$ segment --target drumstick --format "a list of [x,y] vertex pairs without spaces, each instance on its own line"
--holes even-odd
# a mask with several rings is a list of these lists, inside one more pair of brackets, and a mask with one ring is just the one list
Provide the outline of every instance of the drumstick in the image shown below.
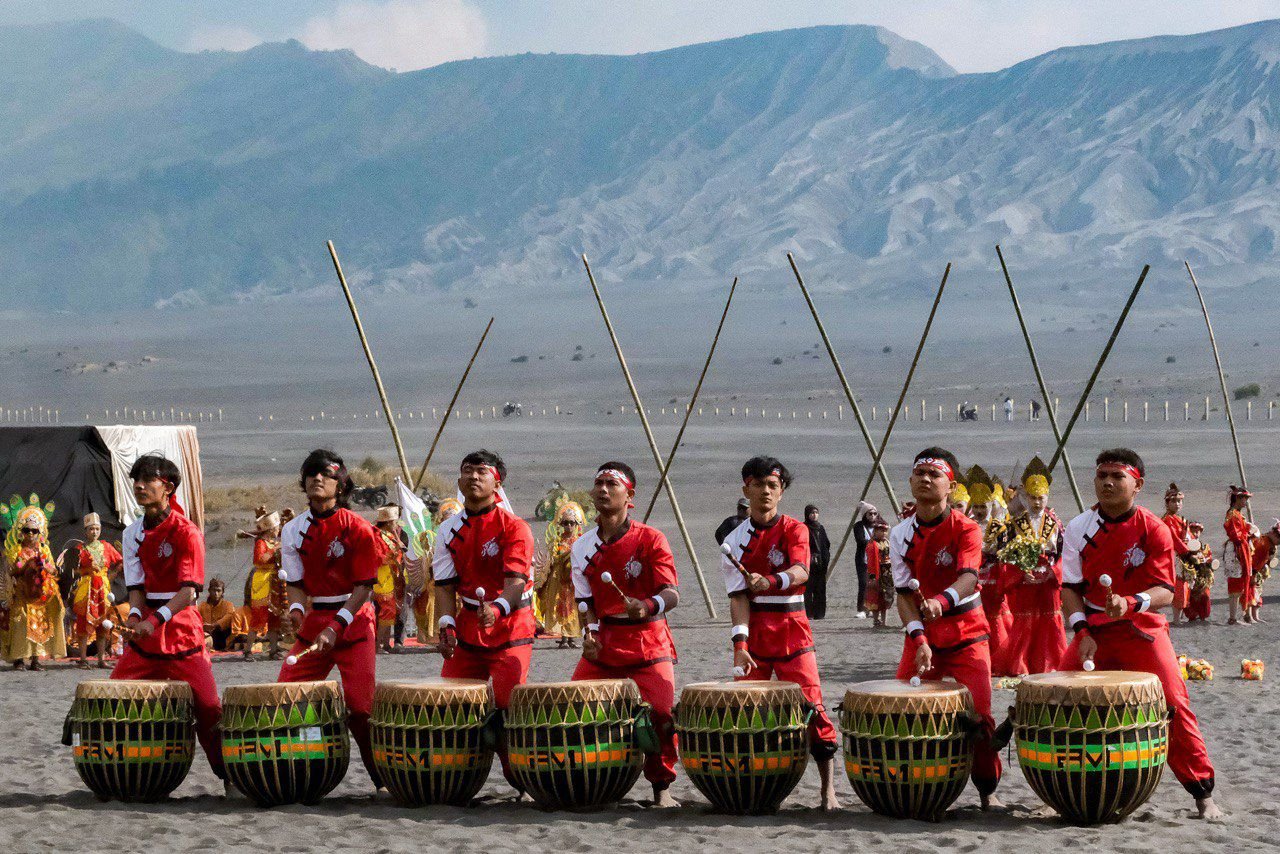
[[909,684],[913,687],[919,687],[921,684],[921,677],[918,675],[914,675],[910,677]]
[[624,601],[628,598],[613,580],[612,574],[607,571],[601,573],[600,577],[603,582],[610,585]]
[[732,553],[732,547],[727,543],[722,543],[721,548],[721,552],[729,559],[732,564],[743,576],[749,586],[750,580],[750,573]]
[[300,659],[317,650],[317,644],[313,644],[296,655],[291,655],[286,658],[286,664],[290,666],[296,665]]
[[1096,666],[1092,659],[1087,659],[1083,661],[1082,667],[1084,671],[1091,672],[1095,670]]
[[103,619],[100,624],[101,628],[102,628],[109,632],[114,629],[124,633],[135,634],[136,630],[126,625],[121,625],[117,626],[109,619]]
[[476,598],[483,603],[486,592],[483,587],[476,587],[475,592]]
[[734,678],[740,678],[745,677],[746,671],[743,667],[739,666],[734,666],[732,671]]
[[1098,580],[1100,585],[1104,588],[1104,596],[1109,597],[1111,594],[1112,579],[1109,575],[1104,573],[1105,574],[1100,575]]

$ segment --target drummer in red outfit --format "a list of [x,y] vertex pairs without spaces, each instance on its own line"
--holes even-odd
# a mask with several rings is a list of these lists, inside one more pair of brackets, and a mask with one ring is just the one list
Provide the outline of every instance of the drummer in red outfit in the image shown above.
[[204,581],[204,541],[200,529],[185,515],[173,496],[182,479],[175,463],[156,453],[139,457],[130,470],[134,496],[144,514],[125,529],[122,540],[124,572],[130,608],[126,626],[132,630],[126,649],[111,674],[111,679],[172,680],[188,682],[193,692],[198,738],[216,776],[225,780],[218,725],[221,714],[221,702],[211,668],[211,657],[204,643],[203,624],[196,606]]
[[810,722],[810,751],[816,761],[821,779],[821,809],[832,810],[840,808],[834,789],[833,760],[839,738],[824,706],[815,648],[803,601],[810,559],[808,530],[802,521],[779,513],[778,504],[793,478],[785,466],[773,457],[754,457],[742,467],[743,493],[750,503],[749,516],[723,540],[731,554],[721,559],[730,605],[736,679],[768,681],[772,676],[798,684],[807,700],[816,708]]
[[1161,520],[1169,527],[1175,552],[1180,560],[1175,563],[1175,585],[1173,599],[1171,604],[1172,624],[1176,625],[1182,623],[1189,600],[1189,586],[1180,569],[1181,560],[1190,556],[1188,523],[1186,519],[1180,515],[1185,496],[1176,483],[1171,482],[1164,496],[1165,512]]
[[1230,614],[1227,625],[1237,624],[1237,610],[1241,611],[1241,619],[1246,623],[1254,622],[1256,607],[1252,580],[1253,566],[1253,542],[1257,531],[1244,515],[1251,495],[1247,489],[1231,485],[1229,496],[1229,509],[1223,523],[1228,538],[1221,565],[1228,580],[1228,592],[1230,599]]
[[376,659],[374,609],[370,602],[377,569],[386,551],[377,529],[346,506],[353,484],[342,458],[329,450],[315,450],[302,463],[300,481],[310,508],[284,526],[281,537],[281,559],[290,603],[288,612],[298,637],[278,675],[278,683],[325,680],[335,666],[339,669],[348,716],[348,725],[375,787],[383,785],[373,762],[369,722],[373,701]]
[[983,810],[1001,805],[994,795],[1002,773],[1001,758],[991,742],[995,727],[991,712],[991,658],[988,643],[988,626],[978,589],[978,573],[982,558],[983,534],[976,522],[950,508],[947,500],[959,468],[956,457],[944,448],[930,447],[915,456],[910,483],[917,512],[897,524],[890,533],[890,555],[900,614],[906,635],[897,674],[899,680],[918,675],[923,679],[935,680],[950,676],[969,690],[983,725],[975,744],[971,777],[980,797]]
[[679,806],[669,792],[678,758],[672,715],[675,692],[674,667],[676,652],[665,614],[679,605],[678,580],[673,555],[663,533],[628,516],[635,494],[635,472],[624,463],[612,461],[599,466],[590,496],[598,513],[596,525],[581,536],[571,548],[571,575],[577,601],[587,609],[581,613],[585,626],[582,658],[574,671],[573,680],[602,679],[630,679],[636,683],[642,699],[651,706],[651,718],[660,740],[661,752],[645,756],[644,775],[653,787],[655,807]]
[[[441,653],[444,658],[441,676],[449,678],[492,680],[495,702],[500,714],[507,708],[513,688],[527,680],[536,625],[531,606],[533,595],[533,536],[528,524],[500,504],[500,487],[506,476],[506,466],[497,454],[481,449],[462,458],[458,487],[463,497],[464,510],[443,522],[438,532],[433,561]],[[507,781],[520,790],[510,773],[506,748],[502,743],[497,750]],[[459,597],[464,610],[457,613]]]
[[1201,818],[1218,818],[1221,814],[1213,800],[1214,772],[1170,641],[1167,621],[1157,610],[1170,605],[1174,583],[1175,554],[1169,528],[1152,513],[1134,502],[1144,483],[1145,467],[1139,455],[1128,448],[1105,450],[1097,457],[1094,483],[1098,504],[1069,522],[1064,533],[1063,570],[1063,607],[1075,635],[1060,664],[1062,670],[1079,670],[1084,662],[1091,661],[1100,669],[1148,672],[1160,677],[1170,713],[1168,767],[1194,798]]

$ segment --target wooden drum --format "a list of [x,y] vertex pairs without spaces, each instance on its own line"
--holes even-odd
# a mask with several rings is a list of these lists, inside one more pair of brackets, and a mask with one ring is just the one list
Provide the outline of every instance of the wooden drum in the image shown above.
[[855,684],[849,688],[839,710],[847,775],[857,796],[875,812],[888,817],[938,821],[964,790],[972,768],[973,750],[972,741],[976,719],[972,698],[967,688],[952,682],[926,681],[917,686],[901,680],[879,680]]
[[720,811],[755,815],[775,812],[802,778],[809,758],[808,707],[798,684],[780,681],[702,682],[684,687],[674,713],[682,766],[697,789]]
[[494,756],[487,729],[495,711],[486,681],[441,678],[412,683],[401,682],[379,683],[375,689],[371,722],[372,757],[381,779],[397,802],[409,807],[436,804],[465,805],[475,797],[489,775]]
[[1014,714],[1016,747],[1021,770],[1036,794],[1070,822],[1089,824],[1118,821],[1133,812],[1151,796],[1159,782],[1168,754],[1168,715],[1162,686],[1155,674],[1121,671],[1058,672],[1028,676],[1017,687]]
[[641,773],[643,757],[642,745],[655,747],[646,704],[642,703],[634,681],[611,679],[523,685],[514,687],[505,721],[510,771],[517,782],[540,806],[550,809],[592,810],[617,802],[631,789]]
[[75,768],[86,785],[102,800],[153,801],[165,798],[179,786],[189,772],[194,752],[193,692],[187,683],[176,681],[96,680],[78,683],[64,730],[64,743],[72,747]]
[[350,745],[346,723],[347,714],[339,684],[332,681],[257,684],[228,686],[223,693],[222,752],[229,781],[246,796],[263,807],[294,803],[315,804],[335,788],[345,775],[350,759]]

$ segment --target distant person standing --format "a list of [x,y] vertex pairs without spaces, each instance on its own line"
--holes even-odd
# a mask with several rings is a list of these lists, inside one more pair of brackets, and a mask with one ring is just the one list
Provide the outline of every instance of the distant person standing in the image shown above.
[[1031,421],[1039,421],[1042,407],[1039,401],[1033,399],[1031,402]]
[[731,533],[745,521],[749,513],[750,502],[745,498],[740,498],[737,504],[735,514],[724,519],[717,529],[714,535],[718,546],[722,544],[727,537]]
[[830,541],[824,528],[819,521],[819,510],[816,505],[808,504],[805,508],[805,524],[808,530],[810,549],[810,576],[805,591],[804,598],[805,610],[810,619],[824,619],[827,606],[827,577],[830,560]]
[[855,541],[855,568],[857,576],[857,599],[855,617],[862,620],[866,617],[866,603],[868,576],[867,545],[873,538],[875,521],[879,518],[878,510],[866,500],[859,502],[855,515],[853,534]]
[[1005,416],[1007,422],[1011,422],[1013,420],[1014,410],[1014,404],[1011,397],[1006,396],[1003,402],[1003,408]]

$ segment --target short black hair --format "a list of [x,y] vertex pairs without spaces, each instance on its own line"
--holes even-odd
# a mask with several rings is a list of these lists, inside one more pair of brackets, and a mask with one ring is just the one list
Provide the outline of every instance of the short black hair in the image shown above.
[[507,471],[504,461],[497,453],[484,449],[480,449],[467,454],[462,460],[460,465],[485,465],[494,467],[498,472],[498,481],[506,481]]
[[633,469],[628,465],[620,461],[613,460],[601,464],[597,469],[597,473],[607,469],[611,469],[619,471],[625,475],[631,482],[634,489],[639,485]]
[[129,475],[130,481],[157,479],[167,482],[172,488],[175,494],[181,482],[181,475],[177,465],[159,452],[150,452],[137,458],[130,470]]
[[816,513],[820,512],[818,506],[814,504],[807,504],[804,509],[804,513],[807,517],[811,512]]
[[338,506],[346,508],[352,491],[355,485],[345,465],[343,458],[333,451],[328,449],[316,449],[309,454],[301,465],[299,485],[305,491],[306,479],[336,466],[338,483],[337,502]]
[[744,483],[754,478],[763,479],[776,472],[780,477],[784,490],[790,488],[792,481],[792,475],[786,467],[776,458],[769,456],[757,456],[750,459],[742,466],[741,475]]
[[1132,466],[1137,469],[1140,475],[1145,478],[1145,464],[1138,453],[1128,448],[1112,448],[1100,452],[1095,461],[1095,465],[1101,465],[1107,463],[1117,463]]
[[957,457],[950,451],[940,447],[934,446],[925,449],[916,454],[913,460],[913,468],[915,462],[925,458],[941,459],[947,462],[951,466],[953,474],[953,479],[959,479],[961,475],[960,470],[960,466]]

